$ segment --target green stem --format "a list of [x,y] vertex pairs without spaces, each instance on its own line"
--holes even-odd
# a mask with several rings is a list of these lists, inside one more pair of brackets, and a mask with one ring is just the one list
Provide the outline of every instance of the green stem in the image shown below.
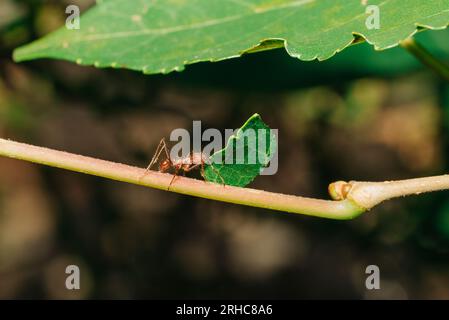
[[394,181],[374,182],[362,182],[352,181],[348,183],[340,181],[331,184],[329,188],[331,196],[335,200],[349,199],[361,206],[365,208],[372,208],[384,201],[394,198],[412,195],[418,195],[425,193],[449,189],[449,175],[436,176],[410,179]]
[[[221,185],[183,177],[177,177],[168,191],[226,202],[256,207],[333,219],[351,219],[366,211],[349,200],[336,201],[315,199],[269,192],[247,188],[241,188]],[[83,173],[120,181],[167,191],[173,175],[152,171],[146,172],[144,169],[102,160],[20,143],[0,138],[0,155],[12,158]]]
[[441,77],[447,81],[449,81],[449,66],[435,57],[428,51],[422,46],[418,43],[412,38],[408,38],[400,43],[401,46],[407,50],[412,54],[420,61],[434,71]]
[[[342,220],[354,218],[384,201],[392,198],[427,192],[449,189],[449,175],[438,176],[396,181],[376,182],[344,182],[340,181],[333,183],[329,186],[330,195],[334,200],[323,200],[270,192],[252,189],[221,185],[183,177],[177,177],[168,191],[231,203],[326,218]],[[10,140],[0,139],[0,155],[8,157],[92,175],[167,191],[173,176],[169,174],[150,171],[136,167],[45,148],[14,142]]]

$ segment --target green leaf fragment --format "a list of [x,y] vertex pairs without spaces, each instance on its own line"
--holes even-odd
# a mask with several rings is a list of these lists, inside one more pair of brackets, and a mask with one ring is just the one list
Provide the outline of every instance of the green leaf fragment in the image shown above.
[[230,137],[225,148],[213,154],[210,158],[210,164],[206,166],[204,174],[207,181],[234,186],[245,187],[251,182],[266,168],[276,152],[277,148],[277,138],[275,132],[266,125],[258,114],[254,114],[236,133]]

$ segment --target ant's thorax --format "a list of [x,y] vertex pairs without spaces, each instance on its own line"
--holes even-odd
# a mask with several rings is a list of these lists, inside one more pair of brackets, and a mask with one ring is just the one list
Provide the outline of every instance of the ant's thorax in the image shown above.
[[185,157],[177,158],[171,160],[173,166],[188,165],[196,165],[207,164],[208,162],[208,158],[204,153],[200,152],[192,152],[191,154]]

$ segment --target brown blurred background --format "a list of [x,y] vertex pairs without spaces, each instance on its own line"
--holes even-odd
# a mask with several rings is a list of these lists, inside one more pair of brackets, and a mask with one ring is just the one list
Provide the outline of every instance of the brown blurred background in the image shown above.
[[[353,221],[339,222],[209,201],[145,188],[0,157],[0,298],[335,298],[400,299],[404,298],[449,299],[449,196],[443,192],[389,201]],[[86,9],[93,1],[38,1],[0,0],[0,137],[144,167],[158,142],[175,128],[191,129],[192,120],[201,120],[204,128],[237,128],[255,111],[272,127],[280,130],[278,175],[258,177],[250,186],[254,188],[327,199],[327,185],[334,180],[370,180],[399,179],[446,173],[448,166],[449,87],[399,48],[379,53],[366,44],[350,48],[329,61],[305,63],[291,58],[281,49],[218,63],[203,63],[190,66],[182,73],[148,76],[131,71],[88,68],[65,62],[47,60],[18,64],[11,60],[12,50],[61,26],[65,19],[65,6],[75,3]],[[444,58],[449,56],[449,31],[420,33],[417,38],[436,55]],[[65,266],[77,264],[81,270],[81,291],[70,291],[65,288]],[[381,290],[368,291],[365,287],[365,267],[371,264],[379,265],[381,273]]]

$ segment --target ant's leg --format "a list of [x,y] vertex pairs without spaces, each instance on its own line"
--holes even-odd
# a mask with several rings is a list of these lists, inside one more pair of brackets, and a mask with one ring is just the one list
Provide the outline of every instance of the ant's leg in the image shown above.
[[156,163],[159,158],[165,144],[164,138],[163,137],[159,143],[158,147],[157,147],[152,159],[150,163],[146,169],[146,171],[150,170],[152,166]]
[[184,172],[189,172],[193,170],[194,169],[198,168],[201,164],[196,164],[190,167],[185,169],[184,168]]
[[[223,178],[218,171],[218,170],[213,167],[213,165],[209,165],[216,175],[220,178],[223,185],[224,186],[226,185]],[[205,171],[204,166],[205,168],[205,164],[203,163],[201,163],[201,174],[205,182],[206,182]]]
[[204,166],[205,168],[204,162],[202,162],[201,165],[200,173],[203,178],[204,182],[206,182],[205,171]]
[[172,179],[171,180],[169,185],[167,189],[167,191],[169,191],[171,186],[173,183],[175,179],[178,175],[179,173],[179,169],[175,169],[175,172]]
[[211,160],[210,158],[206,160],[208,161],[203,161],[202,164],[202,174],[204,179],[206,180],[204,176],[204,168],[205,164],[209,165],[210,167],[214,172],[220,179],[223,186],[227,185],[226,184],[223,178],[219,172],[214,166],[212,161],[209,160]]
[[168,149],[165,142],[165,138],[162,138],[151,161],[147,168],[146,169],[142,177],[140,178],[143,178],[148,172],[151,168],[158,160],[162,152],[165,151],[168,160],[169,158],[169,156]]
[[146,169],[144,173],[140,179],[141,179],[149,172],[151,168],[158,160],[165,144],[164,138],[162,138],[156,150],[150,163]]
[[215,169],[213,165],[210,165],[210,166],[216,175],[220,178],[223,185],[224,186],[226,185],[224,180],[223,177],[222,177],[217,169]]
[[167,159],[170,160],[171,163],[171,158],[169,154],[169,152],[167,146],[165,142],[165,138],[163,138],[162,141],[162,145],[163,145],[162,147],[165,152],[166,156]]
[[201,168],[200,173],[203,178],[204,182],[208,181],[207,180],[205,174],[205,164],[203,161],[201,164]]

